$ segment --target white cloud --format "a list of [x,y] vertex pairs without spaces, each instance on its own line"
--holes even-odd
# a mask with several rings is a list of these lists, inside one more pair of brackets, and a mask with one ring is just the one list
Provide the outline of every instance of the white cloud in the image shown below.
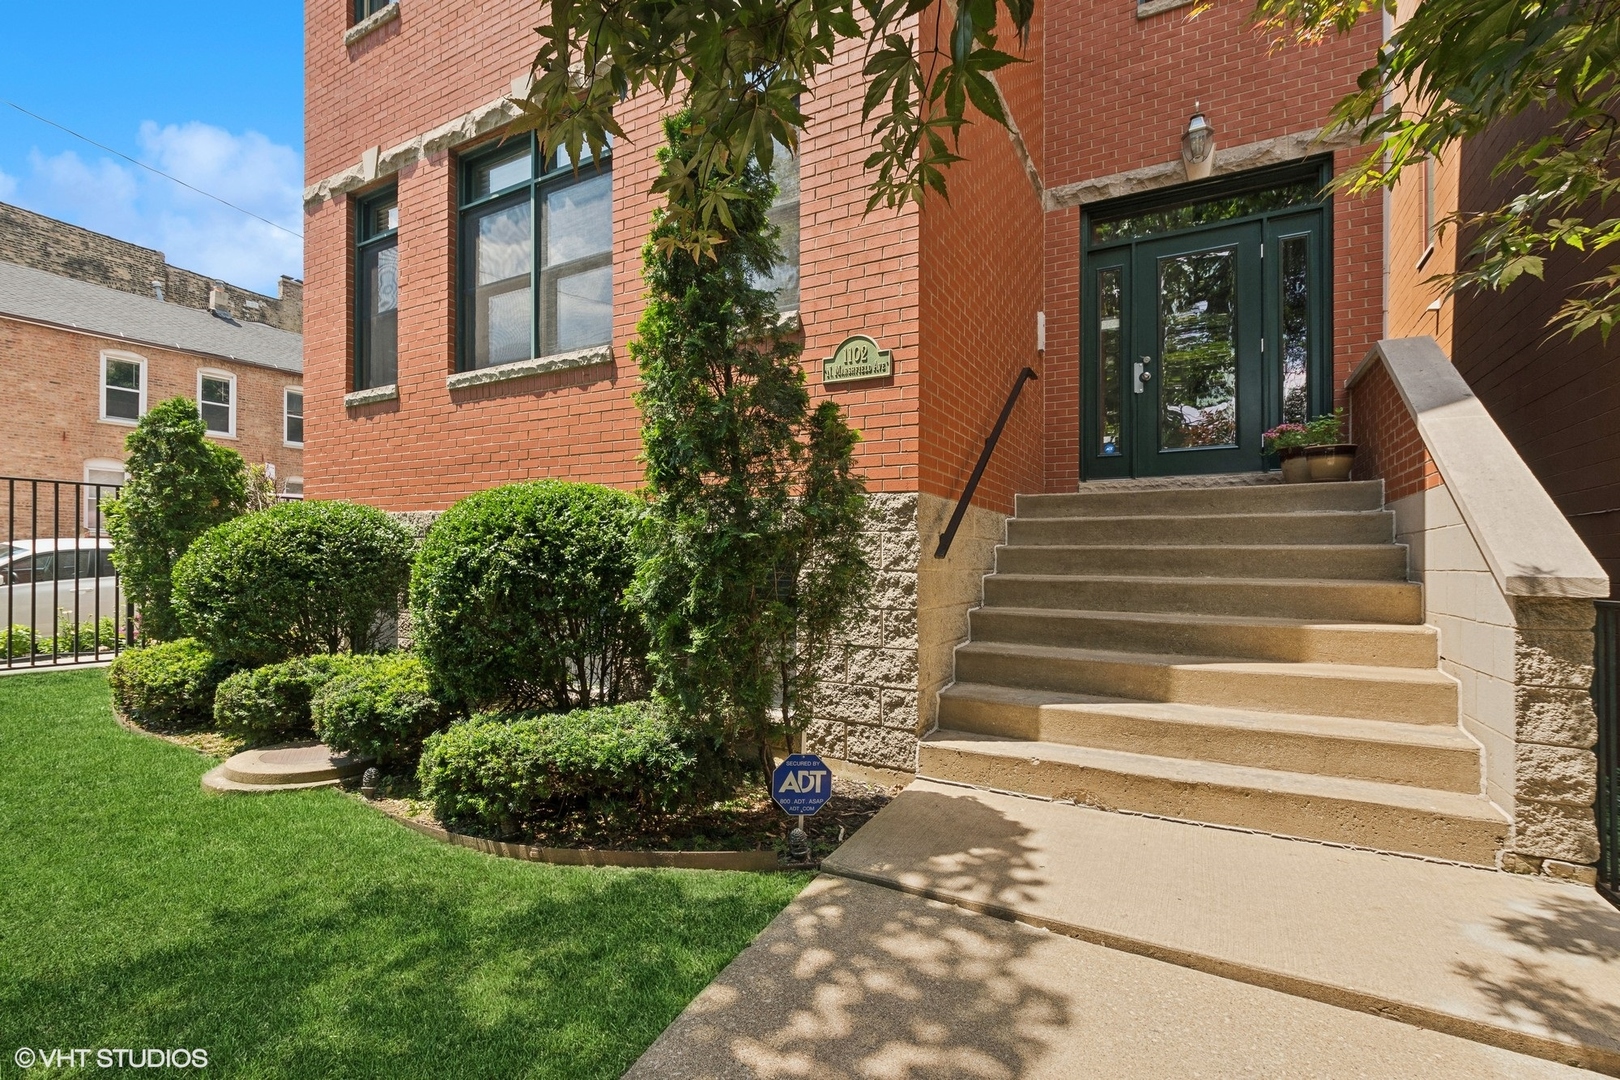
[[[279,274],[302,277],[302,242],[298,238],[147,170],[104,155],[88,160],[69,150],[49,157],[34,152],[27,175],[13,179],[0,174],[0,195],[6,195],[8,179],[17,204],[131,242],[162,250],[171,264],[273,294]],[[138,158],[148,165],[296,233],[301,231],[302,158],[299,151],[251,131],[238,135],[200,122],[162,126],[146,121],[138,131]]]
[[9,198],[16,189],[17,183],[15,179],[0,169],[0,200],[5,200]]

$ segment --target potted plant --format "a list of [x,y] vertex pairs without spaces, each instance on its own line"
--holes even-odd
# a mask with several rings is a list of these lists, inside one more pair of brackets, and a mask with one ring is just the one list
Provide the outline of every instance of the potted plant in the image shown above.
[[1343,408],[1307,422],[1304,452],[1311,480],[1316,481],[1349,481],[1357,446],[1345,442]]
[[1283,479],[1288,483],[1307,482],[1311,479],[1309,462],[1305,456],[1305,450],[1308,430],[1305,424],[1285,423],[1263,433],[1265,451],[1278,454]]

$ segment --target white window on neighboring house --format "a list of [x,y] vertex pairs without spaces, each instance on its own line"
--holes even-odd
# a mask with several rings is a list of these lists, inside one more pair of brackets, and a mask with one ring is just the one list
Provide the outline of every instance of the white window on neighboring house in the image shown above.
[[236,437],[236,419],[235,376],[221,372],[202,370],[198,372],[198,398],[199,412],[208,432],[215,435],[230,438]]
[[105,350],[101,355],[100,420],[123,424],[135,424],[146,410],[146,360],[136,354]]
[[127,478],[122,462],[110,459],[92,459],[85,462],[83,497],[84,505],[83,529],[93,534],[105,533],[105,522],[104,509],[107,503],[118,494],[118,488],[126,482]]
[[304,479],[300,477],[289,477],[283,484],[282,497],[302,499],[304,492]]
[[301,448],[304,442],[303,427],[303,392],[301,388],[286,388],[284,392],[284,445]]

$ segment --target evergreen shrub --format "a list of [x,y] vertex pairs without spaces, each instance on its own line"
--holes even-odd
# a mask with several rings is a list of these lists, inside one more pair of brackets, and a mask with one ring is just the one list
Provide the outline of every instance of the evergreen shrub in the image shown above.
[[485,713],[456,724],[426,740],[418,772],[423,791],[441,821],[509,835],[532,831],[533,825],[583,813],[599,823],[654,819],[676,810],[700,805],[730,792],[739,780],[741,765],[674,721],[668,710],[652,702],[642,701],[560,713]]
[[296,501],[248,514],[209,530],[196,541],[174,568],[174,603],[182,623],[193,636],[242,666],[257,667],[297,656],[326,652],[374,652],[388,646],[408,580],[413,537],[406,527],[376,508],[343,502]]
[[259,739],[295,736],[309,732],[313,725],[311,707],[314,694],[334,678],[354,670],[356,658],[348,654],[316,654],[237,673],[226,679],[217,689],[214,700],[214,720],[220,729]]
[[416,656],[405,653],[379,655],[349,657],[344,670],[325,683],[311,698],[311,715],[314,728],[323,742],[337,750],[376,759],[381,765],[414,762],[425,738],[446,724],[450,715],[431,692],[426,668]]
[[156,405],[143,416],[125,441],[127,481],[117,497],[104,503],[107,531],[114,543],[112,557],[126,596],[137,605],[141,641],[164,641],[180,636],[182,630],[171,602],[171,573],[175,563],[200,534],[242,512],[246,493],[244,463],[237,451],[209,442],[195,402],[179,396]]
[[543,480],[497,487],[462,498],[434,523],[417,554],[411,582],[411,615],[414,646],[432,671],[435,686],[451,701],[469,708],[493,706],[559,710],[624,701],[645,693],[646,636],[638,617],[622,599],[637,567],[631,538],[641,505],[629,494],[599,485]]
[[234,669],[196,639],[183,638],[123,651],[110,665],[107,678],[116,709],[131,721],[142,726],[167,731],[188,730],[206,727],[212,718],[215,689]]

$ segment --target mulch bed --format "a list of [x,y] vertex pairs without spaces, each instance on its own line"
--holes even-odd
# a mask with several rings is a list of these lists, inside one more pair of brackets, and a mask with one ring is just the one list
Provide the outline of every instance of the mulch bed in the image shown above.
[[[581,817],[546,823],[535,831],[513,836],[502,836],[461,826],[447,826],[435,818],[429,805],[418,798],[413,781],[387,776],[380,781],[374,804],[389,815],[496,840],[518,841],[540,847],[559,847],[595,850],[670,851],[776,851],[782,864],[789,865],[788,838],[798,819],[786,816],[771,800],[763,785],[751,785],[733,799],[701,808],[676,818],[645,822],[606,823]],[[900,791],[901,787],[834,777],[832,798],[817,815],[806,819],[805,828],[812,847],[809,862],[818,862],[869,820]],[[345,787],[358,793],[358,783],[352,782]]]
[[[834,777],[832,799],[804,824],[812,848],[808,860],[789,859],[788,833],[798,823],[776,807],[762,784],[752,783],[730,800],[695,809],[692,813],[654,821],[605,823],[582,816],[548,823],[529,834],[503,836],[462,826],[448,827],[434,816],[430,805],[420,799],[414,777],[385,776],[380,779],[376,798],[367,801],[391,816],[494,840],[516,841],[536,846],[596,850],[661,851],[776,851],[783,866],[814,864],[833,851],[899,793],[900,787]],[[136,724],[114,711],[117,722],[129,730],[153,736],[221,761],[245,749],[269,749],[307,744],[308,739],[261,744],[216,731],[165,731]],[[352,778],[343,788],[359,799],[360,779]]]

